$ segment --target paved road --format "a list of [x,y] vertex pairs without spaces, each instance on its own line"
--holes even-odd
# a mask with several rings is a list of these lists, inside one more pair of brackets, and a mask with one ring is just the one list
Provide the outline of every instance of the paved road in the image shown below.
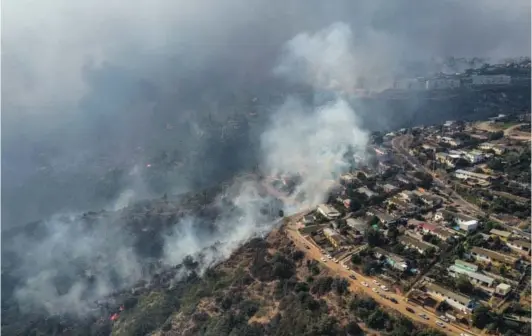
[[[354,271],[343,268],[341,264],[328,260],[324,262],[320,259],[324,257],[319,248],[304,237],[300,233],[295,227],[296,222],[301,219],[304,213],[301,213],[291,218],[290,222],[287,226],[287,234],[297,247],[313,259],[319,262],[338,275],[347,279],[350,284],[350,290],[353,292],[362,292],[376,300],[381,305],[399,312],[408,318],[415,321],[443,331],[451,335],[458,335],[465,332],[471,334],[472,332],[457,326],[445,323],[446,328],[444,329],[436,325],[437,316],[431,312],[423,308],[406,302],[405,297],[396,293],[386,292],[386,296],[397,299],[397,303],[393,303],[388,299],[383,298],[378,294],[373,292],[372,288],[379,287],[373,283],[374,278],[365,276]],[[419,316],[420,313],[424,313],[429,317],[428,321]],[[415,310],[415,315],[406,310],[407,306]],[[363,286],[361,282],[366,282],[370,287]],[[354,275],[357,280],[349,278],[350,275]],[[379,288],[379,292],[385,292]]]

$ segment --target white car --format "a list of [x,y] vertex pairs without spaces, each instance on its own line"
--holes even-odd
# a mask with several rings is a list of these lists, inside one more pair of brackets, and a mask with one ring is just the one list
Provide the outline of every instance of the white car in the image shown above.
[[445,328],[445,324],[439,321],[437,321],[436,324],[441,327],[444,328]]
[[388,291],[388,288],[385,286],[383,285],[379,287],[381,288],[381,289],[385,291]]
[[362,285],[366,287],[369,287],[368,283],[364,282],[361,282]]
[[333,258],[333,261],[336,263],[338,263],[338,260],[335,258]]
[[349,267],[347,265],[343,264],[342,263],[342,267],[347,269]]
[[378,293],[380,292],[376,289],[378,288],[372,288],[372,291],[376,293]]
[[326,262],[326,259],[323,257],[320,258],[321,261]]
[[465,333],[461,333],[460,336],[472,336],[469,334]]
[[327,255],[325,256],[329,259],[332,259],[332,256],[331,255]]
[[377,285],[381,285],[380,284],[377,280],[373,280],[373,283]]

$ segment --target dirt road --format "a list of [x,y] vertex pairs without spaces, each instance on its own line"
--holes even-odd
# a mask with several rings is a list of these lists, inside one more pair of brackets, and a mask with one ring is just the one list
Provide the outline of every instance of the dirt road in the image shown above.
[[[531,135],[526,132],[515,131],[521,126],[526,125],[526,123],[521,123],[519,124],[513,125],[503,130],[504,136],[512,139],[524,141],[531,139]],[[492,132],[500,131],[502,129],[495,127],[495,124],[488,122],[479,122],[474,127],[481,130]]]
[[[365,276],[356,272],[343,268],[341,264],[328,260],[324,262],[321,260],[324,256],[318,247],[302,236],[295,227],[295,224],[303,215],[295,215],[287,226],[286,231],[289,237],[299,249],[303,251],[311,258],[319,262],[338,275],[347,279],[350,284],[350,290],[353,292],[361,292],[375,299],[379,304],[388,308],[396,310],[410,319],[415,321],[443,331],[451,335],[458,335],[461,333],[467,333],[471,335],[472,331],[464,329],[455,325],[445,323],[445,329],[436,325],[438,318],[435,314],[418,306],[412,305],[406,302],[405,297],[391,292],[386,292],[385,295],[390,298],[394,298],[398,303],[394,303],[388,299],[383,298],[371,289],[377,287],[380,293],[385,293],[373,281],[375,278]],[[420,312],[425,314],[429,317],[428,321],[419,316]],[[408,312],[407,307],[413,309],[415,313]],[[361,282],[366,282],[370,287],[365,287]],[[354,275],[357,280],[349,278],[350,275]]]

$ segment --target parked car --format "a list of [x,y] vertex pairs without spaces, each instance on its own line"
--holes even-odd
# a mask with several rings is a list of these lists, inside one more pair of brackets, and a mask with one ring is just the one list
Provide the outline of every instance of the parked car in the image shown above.
[[[390,301],[397,304],[399,302],[394,298],[390,298]],[[408,308],[407,309],[408,311]]]
[[408,307],[406,307],[406,310],[411,313],[415,313],[415,312],[412,308]]
[[383,285],[379,287],[381,288],[381,289],[385,291],[388,291],[388,288],[384,285]]
[[363,281],[364,282],[361,282],[362,285],[366,287],[369,287],[368,283],[367,283]]
[[439,319],[445,322],[449,322],[449,320],[446,316],[442,315],[438,317],[440,318]]
[[444,328],[445,328],[445,324],[439,321],[437,321],[436,324],[441,327]]
[[351,275],[348,277],[354,280],[356,280],[356,277],[353,275]]

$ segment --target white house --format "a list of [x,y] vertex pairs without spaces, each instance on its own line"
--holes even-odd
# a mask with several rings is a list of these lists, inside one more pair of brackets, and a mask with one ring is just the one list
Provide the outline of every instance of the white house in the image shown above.
[[473,178],[479,180],[488,180],[492,177],[490,175],[477,173],[461,169],[457,169],[454,174],[456,178],[466,180],[464,179]]
[[487,287],[491,287],[494,283],[495,279],[480,273],[471,271],[465,268],[459,267],[461,266],[454,264],[456,265],[451,265],[448,269],[449,275],[453,277],[457,277],[463,275],[467,277],[469,281],[475,284],[482,285]]
[[502,283],[498,285],[497,285],[495,289],[495,294],[496,294],[500,296],[506,296],[511,290],[511,286],[507,284]]

